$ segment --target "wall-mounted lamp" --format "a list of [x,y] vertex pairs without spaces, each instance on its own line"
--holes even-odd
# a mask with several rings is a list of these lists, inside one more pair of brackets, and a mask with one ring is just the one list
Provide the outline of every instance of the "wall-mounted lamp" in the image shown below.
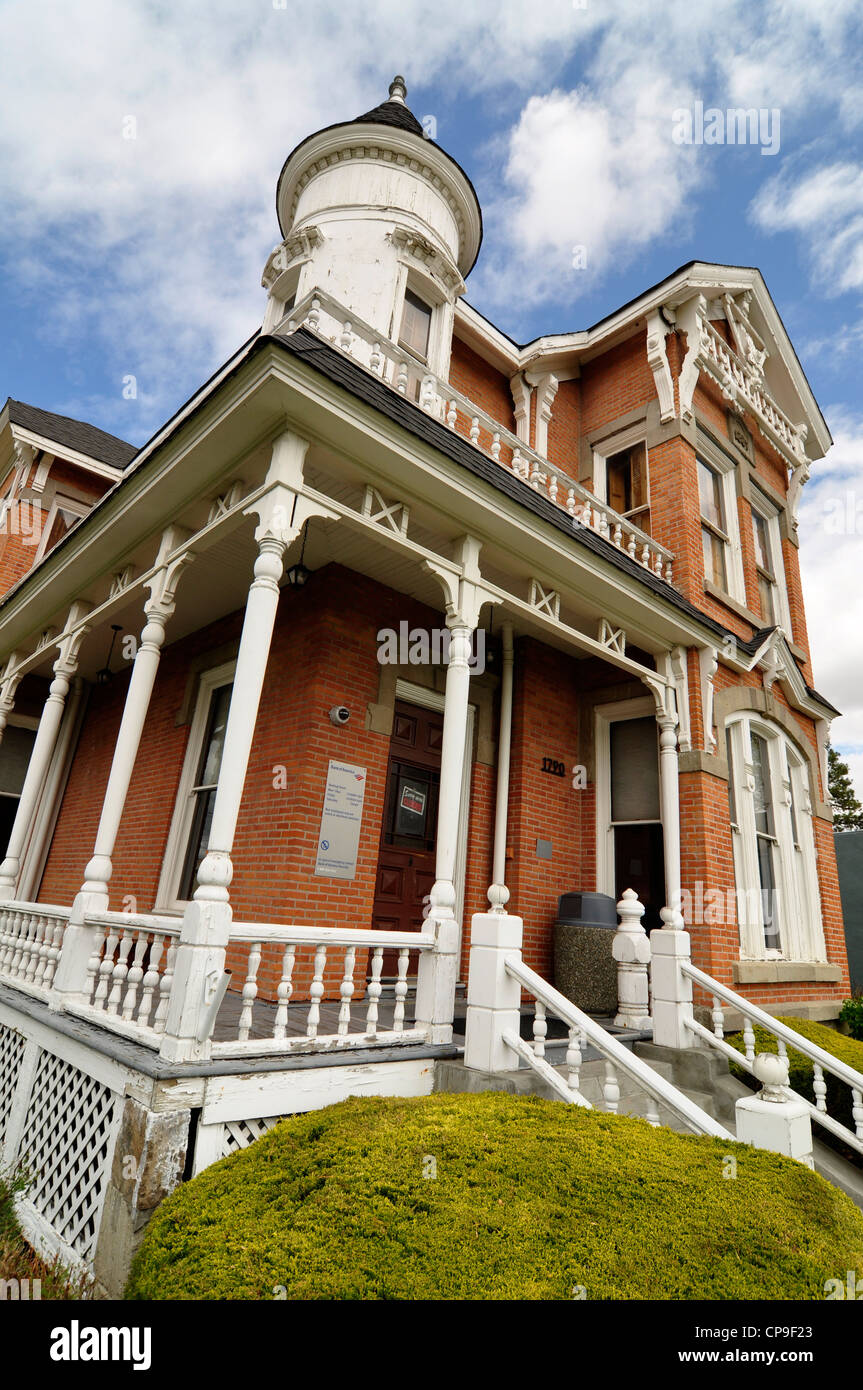
[[307,532],[307,522],[304,528],[299,561],[287,570],[286,577],[288,584],[294,587],[303,587],[307,582],[311,573],[303,562]]
[[113,674],[110,668],[110,664],[117,635],[122,629],[122,625],[112,624],[112,636],[108,654],[105,666],[96,673],[96,679],[98,684],[103,685],[107,684],[112,678]]

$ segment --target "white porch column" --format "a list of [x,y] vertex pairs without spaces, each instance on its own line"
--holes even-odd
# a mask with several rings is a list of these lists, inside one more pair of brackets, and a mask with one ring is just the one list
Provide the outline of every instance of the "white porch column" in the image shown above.
[[190,551],[172,554],[189,536],[189,532],[172,526],[163,535],[155,574],[146,584],[151,596],[144,606],[146,618],[131,674],[92,856],[85,869],[85,880],[74,902],[54,980],[54,995],[78,995],[83,988],[92,944],[92,929],[86,925],[87,914],[106,911],[109,903],[108,885],[112,874],[112,857],[156,678],[166,626],[175,609],[176,591],[181,573],[192,559]]
[[285,552],[311,515],[337,519],[337,515],[299,495],[303,479],[303,463],[310,442],[286,431],[275,443],[268,478],[270,489],[246,510],[260,519],[255,535],[258,549],[253,580],[248,594],[226,729],[207,851],[199,869],[194,897],[186,907],[178,950],[161,1054],[172,1060],[199,1058],[209,1054],[210,1036],[224,985],[224,964],[232,917],[228,890],[233,875],[232,850],[279,601],[279,587]]
[[483,603],[499,601],[483,588],[478,563],[480,543],[471,537],[463,537],[459,550],[460,572],[427,561],[426,567],[442,582],[447,598],[447,625],[450,633],[449,656],[446,678],[436,848],[436,879],[430,895],[429,925],[436,931],[436,950],[422,954],[418,969],[416,1008],[416,1026],[428,1028],[431,1042],[451,1042],[458,967],[459,925],[455,917],[455,869],[468,714],[471,642]]
[[497,771],[493,863],[493,880],[487,895],[493,911],[505,911],[510,894],[506,884],[506,850],[510,772],[514,650],[513,652],[513,632],[511,623],[504,623],[502,629],[502,670],[500,696],[500,715],[497,757]]
[[54,675],[39,723],[4,861],[0,867],[0,901],[14,900],[20,871],[22,854],[55,747],[72,678],[77,671],[79,647],[89,627],[81,622],[90,608],[89,604],[78,602],[72,605],[64,634],[57,643],[59,654],[53,666]]
[[677,744],[677,716],[675,712],[663,711],[657,715],[660,732],[659,772],[660,784],[660,801],[663,830],[665,869],[666,903],[673,908],[679,909],[681,904],[679,775]]

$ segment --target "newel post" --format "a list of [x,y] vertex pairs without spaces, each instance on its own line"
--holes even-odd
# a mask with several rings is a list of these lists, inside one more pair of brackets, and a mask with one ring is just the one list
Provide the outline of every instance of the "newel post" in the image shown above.
[[675,1048],[687,1048],[695,1045],[695,1036],[685,1023],[693,1018],[692,981],[680,967],[690,959],[690,939],[680,912],[671,908],[665,908],[660,912],[664,927],[652,931],[650,940],[651,956],[653,1037],[654,1043]]
[[523,935],[523,918],[507,914],[494,885],[488,892],[493,904],[491,912],[472,916],[464,1063],[466,1067],[490,1073],[509,1071],[519,1063],[503,1039],[505,1030],[519,1033],[521,984],[506,971],[506,959],[520,960]]
[[615,1020],[615,1025],[643,1030],[651,1027],[648,968],[651,958],[651,945],[642,923],[644,909],[633,889],[626,889],[617,907],[620,924],[612,942],[612,953],[618,967],[618,1010]]

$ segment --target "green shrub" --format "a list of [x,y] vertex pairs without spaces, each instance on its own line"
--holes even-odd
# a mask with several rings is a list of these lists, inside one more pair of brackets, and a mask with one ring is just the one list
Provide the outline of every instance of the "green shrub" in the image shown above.
[[[152,1299],[570,1299],[580,1286],[591,1300],[821,1299],[826,1280],[863,1268],[863,1217],[844,1194],[795,1161],[733,1143],[652,1128],[647,1122],[534,1098],[484,1092],[476,1095],[437,1094],[423,1099],[355,1099],[284,1121],[253,1145],[222,1160],[168,1197],[154,1214],[133,1265],[126,1297]],[[729,1154],[736,1160],[736,1179],[730,1180]]]
[[858,993],[843,1002],[839,1015],[840,1022],[847,1024],[850,1030],[850,1035],[854,1040],[863,1041],[863,993]]
[[[777,1019],[847,1065],[863,1073],[863,1044],[824,1025],[810,1020],[787,1017]],[[825,1072],[827,1110],[830,1115],[854,1131],[851,1087]],[[788,1046],[789,1085],[814,1105],[815,1101],[813,1064],[806,1056]],[[763,1028],[755,1027],[756,1052],[778,1052],[777,1040]],[[741,1052],[745,1051],[742,1032],[727,1037],[726,1041]],[[821,1126],[815,1126],[816,1136],[829,1140],[830,1136]],[[747,1080],[748,1073],[732,1064],[732,1071]],[[843,1146],[843,1151],[853,1152]]]

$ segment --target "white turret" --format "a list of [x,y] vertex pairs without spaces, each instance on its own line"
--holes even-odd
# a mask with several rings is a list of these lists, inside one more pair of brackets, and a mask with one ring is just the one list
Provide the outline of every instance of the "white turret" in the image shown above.
[[284,240],[269,258],[262,281],[270,296],[264,321],[265,332],[274,330],[294,305],[315,289],[332,297],[351,317],[368,325],[374,334],[400,343],[441,376],[447,373],[455,299],[464,291],[464,279],[476,260],[482,235],[481,213],[473,186],[458,164],[430,139],[407,106],[404,79],[396,77],[390,86],[388,100],[356,120],[328,127],[307,138],[288,156],[277,185],[277,212]]

